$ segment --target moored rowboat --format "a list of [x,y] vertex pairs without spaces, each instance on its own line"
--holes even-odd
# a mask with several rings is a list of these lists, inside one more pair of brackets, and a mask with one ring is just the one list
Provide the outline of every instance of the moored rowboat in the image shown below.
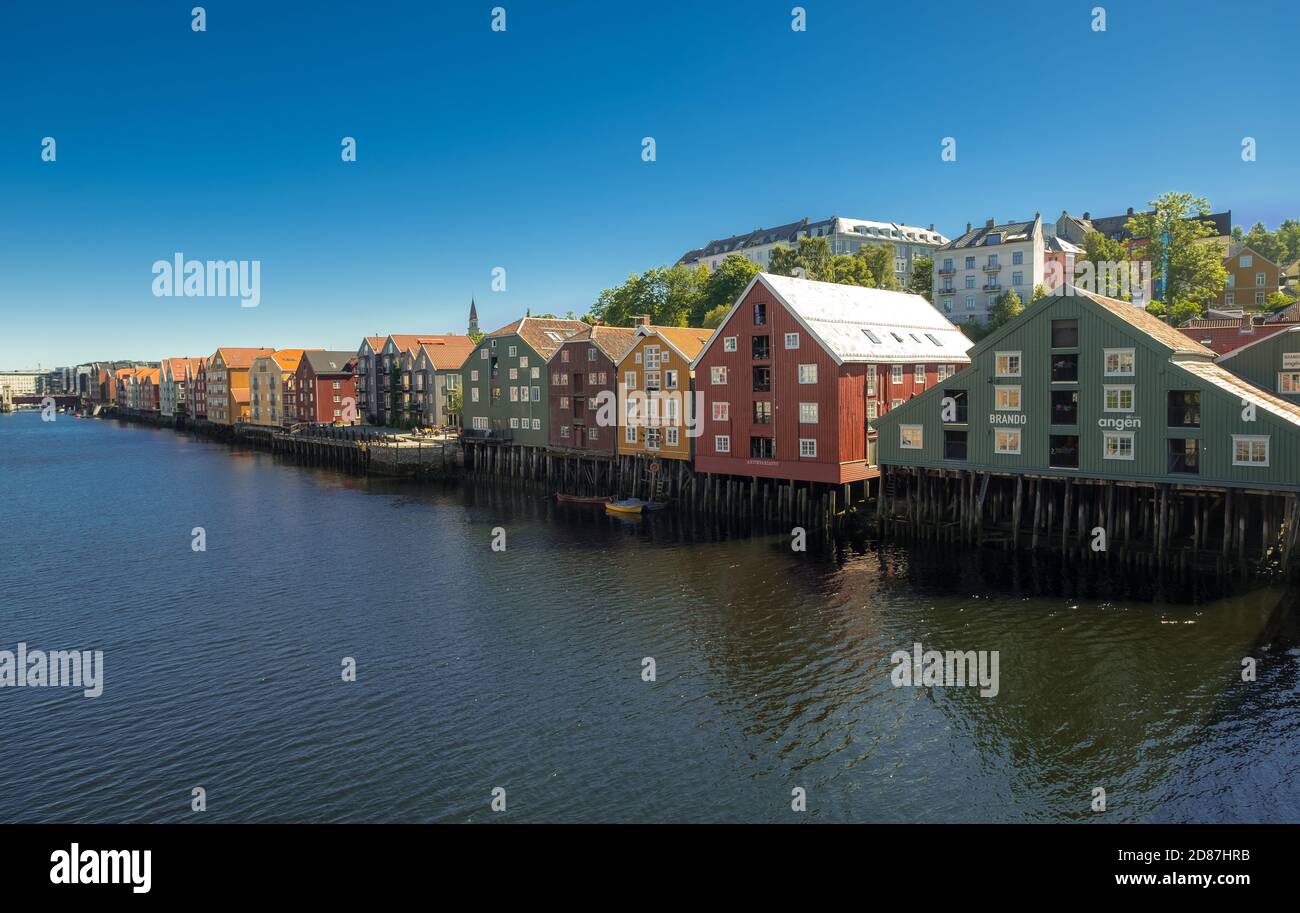
[[560,493],[556,493],[556,502],[565,503],[592,504],[607,504],[613,500],[613,496],[583,496]]

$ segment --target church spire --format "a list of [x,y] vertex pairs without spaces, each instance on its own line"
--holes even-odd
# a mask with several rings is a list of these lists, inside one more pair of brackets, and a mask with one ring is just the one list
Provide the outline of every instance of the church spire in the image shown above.
[[467,335],[475,335],[479,333],[478,319],[475,302],[472,296],[469,315]]

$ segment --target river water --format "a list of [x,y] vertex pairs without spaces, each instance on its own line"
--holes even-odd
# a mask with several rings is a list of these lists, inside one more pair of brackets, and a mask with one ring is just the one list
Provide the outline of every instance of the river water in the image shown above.
[[[668,512],[634,522],[483,484],[435,485],[347,477],[155,428],[25,413],[0,417],[0,648],[103,650],[103,695],[90,699],[74,688],[1,687],[0,821],[1300,821],[1300,710],[1296,591],[1277,587],[1159,587],[996,554],[921,554],[864,543],[816,542],[799,554],[787,535],[727,536]],[[999,651],[998,695],[984,698],[975,687],[893,687],[890,654],[919,642],[927,649]],[[1256,659],[1257,681],[1242,682],[1242,658]],[[204,788],[207,811],[191,811],[193,788]],[[356,682],[341,680],[345,656],[356,660]],[[806,812],[791,811],[794,788],[806,791]],[[1095,788],[1106,790],[1106,811],[1091,811]],[[496,787],[505,790],[505,812],[489,808]],[[655,681],[643,681],[643,659],[654,659]],[[201,526],[207,550],[191,547]]]

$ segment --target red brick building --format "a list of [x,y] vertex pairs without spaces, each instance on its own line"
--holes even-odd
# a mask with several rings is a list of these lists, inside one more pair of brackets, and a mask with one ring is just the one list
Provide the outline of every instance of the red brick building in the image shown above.
[[[548,389],[549,428],[548,445],[553,449],[612,456],[617,451],[617,364],[637,342],[637,331],[632,328],[594,326],[579,332],[565,340],[548,359],[550,382]],[[603,412],[599,407],[604,401],[609,404]]]
[[839,484],[875,477],[870,421],[969,364],[970,341],[924,298],[915,295],[763,274],[756,276],[692,363],[696,390],[703,393],[704,416],[697,416],[696,471]]
[[315,351],[305,351],[295,373],[296,380],[292,403],[286,398],[286,413],[295,416],[295,421],[311,423],[357,422],[359,414],[356,398],[356,377],[357,353],[346,351]]

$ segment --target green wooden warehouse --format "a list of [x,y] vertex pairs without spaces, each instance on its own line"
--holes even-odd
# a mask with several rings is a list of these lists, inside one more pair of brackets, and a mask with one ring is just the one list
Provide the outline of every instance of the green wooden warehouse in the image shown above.
[[971,349],[971,367],[877,419],[882,483],[877,514],[883,529],[934,538],[1035,547],[1051,546],[1093,555],[1114,554],[1138,563],[1287,565],[1294,546],[1300,476],[1300,407],[1230,373],[1211,350],[1131,304],[1068,287],[1037,302]]

